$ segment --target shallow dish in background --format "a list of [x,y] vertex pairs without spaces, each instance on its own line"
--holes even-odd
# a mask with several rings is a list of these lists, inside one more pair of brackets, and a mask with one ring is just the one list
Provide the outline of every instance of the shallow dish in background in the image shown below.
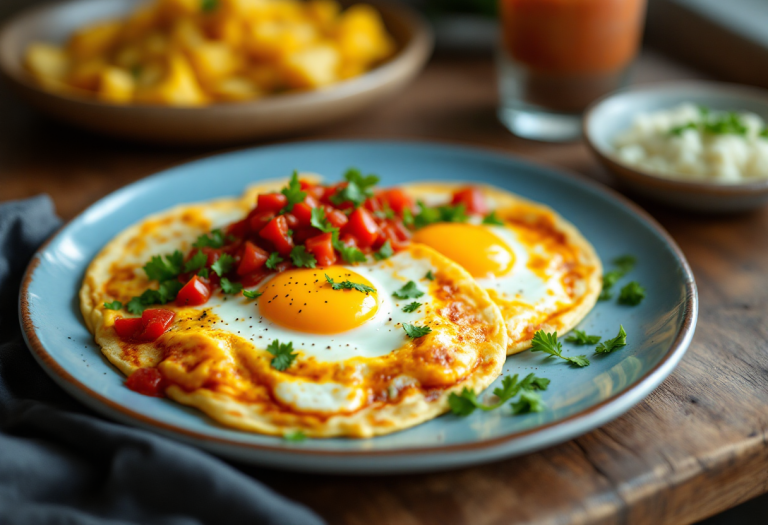
[[[322,472],[368,474],[438,470],[474,464],[526,453],[570,439],[614,419],[642,400],[671,373],[690,343],[696,323],[698,298],[690,268],[672,239],[647,214],[622,197],[594,183],[510,157],[452,145],[374,142],[309,142],[243,150],[182,165],[118,190],[90,207],[61,230],[34,257],[26,273],[19,300],[25,338],[35,358],[52,378],[73,397],[103,414],[124,423],[139,426],[236,460],[289,469]],[[550,206],[576,226],[606,263],[623,254],[635,254],[639,261],[631,276],[646,287],[647,296],[638,307],[621,306],[614,301],[599,302],[577,328],[608,338],[616,335],[620,323],[627,329],[629,345],[619,352],[594,359],[588,347],[574,347],[567,350],[591,355],[592,365],[578,370],[545,358],[541,353],[524,352],[507,358],[502,375],[535,373],[553,381],[543,396],[547,411],[512,417],[507,408],[463,418],[448,414],[402,432],[368,439],[311,439],[301,443],[224,427],[196,410],[168,400],[140,395],[124,386],[124,376],[108,362],[83,323],[76,298],[88,263],[116,233],[147,215],[183,203],[239,194],[256,180],[283,177],[293,168],[320,173],[332,180],[351,165],[380,175],[384,186],[403,184],[412,180],[469,181],[491,184]],[[486,392],[502,384],[500,376]]]
[[702,82],[677,82],[639,86],[616,92],[597,101],[586,112],[584,118],[584,136],[587,144],[603,165],[615,175],[619,184],[631,192],[666,205],[694,211],[719,213],[744,211],[760,207],[768,203],[768,180],[738,184],[721,184],[670,179],[624,163],[617,156],[613,142],[619,133],[629,128],[637,114],[671,108],[685,102],[706,106],[712,110],[753,112],[768,121],[768,90],[730,84]]
[[[49,115],[89,130],[145,142],[187,145],[219,144],[298,133],[343,119],[389,98],[411,81],[425,64],[431,52],[433,39],[430,29],[420,16],[406,6],[389,2],[365,1],[378,9],[389,32],[397,42],[398,51],[385,63],[360,76],[318,90],[269,96],[253,101],[222,103],[199,107],[180,107],[137,105],[114,105],[91,99],[51,92],[39,85],[24,68],[23,59],[27,46],[34,41],[61,42],[73,31],[94,21],[126,15],[139,4],[139,0],[75,0],[69,2],[44,6],[27,11],[10,20],[0,30],[0,70],[16,91],[29,103]],[[347,5],[357,2],[341,2]]]

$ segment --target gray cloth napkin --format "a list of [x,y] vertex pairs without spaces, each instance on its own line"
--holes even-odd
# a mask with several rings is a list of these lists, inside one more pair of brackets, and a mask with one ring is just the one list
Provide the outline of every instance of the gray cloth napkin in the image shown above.
[[0,205],[0,525],[53,524],[115,525],[120,524],[235,524],[316,525],[324,522],[308,509],[286,499],[219,459],[201,451],[156,435],[103,420],[74,401],[50,379],[36,363],[23,342],[17,316],[18,292],[23,271],[35,250],[61,223],[54,213],[51,200],[46,195]]

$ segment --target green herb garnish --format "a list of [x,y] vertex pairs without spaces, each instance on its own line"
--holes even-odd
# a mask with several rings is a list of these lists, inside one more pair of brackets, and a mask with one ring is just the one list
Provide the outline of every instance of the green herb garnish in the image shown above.
[[[479,401],[474,391],[466,388],[464,388],[460,394],[451,393],[449,397],[448,402],[452,412],[457,415],[462,416],[467,416],[474,412],[475,408],[485,411],[490,411],[498,408],[522,391],[528,392],[532,392],[536,390],[546,390],[550,382],[547,378],[538,377],[532,372],[522,380],[518,382],[518,374],[511,376],[507,376],[502,379],[502,387],[494,389],[493,393],[497,398],[496,403],[486,404]],[[540,402],[533,411],[543,411],[544,405]]]
[[263,295],[263,293],[258,291],[243,290],[242,292],[243,296],[249,299],[255,299]]
[[403,287],[396,291],[392,294],[395,298],[402,299],[413,299],[418,298],[424,295],[424,292],[418,289],[416,283],[412,281],[408,281]]
[[105,309],[114,310],[118,310],[122,309],[123,304],[119,301],[114,301],[110,302],[105,302],[104,305],[103,305]]
[[504,222],[496,216],[496,210],[490,212],[487,216],[484,217],[482,224],[504,226]]
[[317,261],[313,254],[306,250],[305,246],[295,246],[292,250],[290,254],[291,259],[294,265],[298,267],[315,268]]
[[566,338],[565,341],[571,343],[578,345],[588,345],[597,344],[600,340],[602,336],[596,335],[588,335],[583,331],[574,329],[571,335]]
[[535,334],[532,340],[531,352],[543,352],[552,356],[557,357],[566,361],[570,364],[577,367],[584,367],[591,364],[585,355],[577,356],[566,356],[562,354],[562,345],[557,339],[557,332],[551,333],[546,333],[542,330],[538,330]]
[[220,277],[221,277],[230,271],[234,265],[235,261],[234,257],[230,255],[225,253],[220,256],[218,260],[211,265],[211,269]]
[[224,294],[234,294],[238,293],[243,290],[243,285],[240,283],[235,283],[224,277],[222,277],[220,283],[221,289]]
[[639,304],[645,297],[645,290],[637,281],[632,281],[623,287],[620,291],[618,303],[626,305],[635,306]]
[[620,325],[620,329],[617,336],[615,338],[607,340],[597,346],[594,353],[601,354],[606,354],[611,353],[627,345],[627,335],[622,325]]
[[207,263],[208,258],[206,254],[201,251],[197,251],[192,258],[184,263],[184,273],[196,271],[204,267]]
[[292,341],[286,344],[282,344],[277,340],[275,340],[265,349],[274,356],[270,363],[272,367],[279,371],[283,371],[290,367],[292,363],[298,355],[298,353],[293,353],[293,346]]
[[391,257],[394,253],[389,240],[387,240],[381,247],[378,251],[373,254],[375,260],[383,260]]
[[424,327],[413,325],[414,324],[403,323],[402,326],[408,337],[414,339],[419,338],[432,332],[432,329],[429,327]]
[[301,186],[298,177],[298,173],[295,169],[287,187],[283,188],[280,192],[287,198],[287,204],[280,210],[280,214],[291,212],[293,209],[294,205],[304,201],[307,195],[306,192],[301,191]]
[[225,243],[226,239],[223,233],[220,229],[215,229],[210,232],[210,234],[205,234],[198,237],[196,241],[193,245],[193,247],[200,248],[206,247],[213,248],[221,248]]
[[327,281],[331,286],[333,290],[343,290],[347,289],[356,290],[362,293],[368,294],[369,293],[374,293],[377,291],[375,289],[369,286],[362,284],[352,282],[347,280],[340,282],[336,282],[329,276],[325,273],[325,277]]
[[422,304],[423,303],[416,302],[412,302],[402,308],[402,311],[406,313],[411,313],[417,310]]
[[280,256],[278,252],[272,252],[269,256],[265,264],[268,269],[275,269],[278,264],[285,260]]

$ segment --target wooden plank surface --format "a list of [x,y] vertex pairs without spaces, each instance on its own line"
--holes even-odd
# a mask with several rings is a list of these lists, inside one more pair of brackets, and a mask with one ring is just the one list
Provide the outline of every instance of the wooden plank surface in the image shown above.
[[[699,287],[701,304],[699,325],[690,350],[675,373],[645,401],[619,419],[576,440],[527,456],[471,468],[435,474],[381,477],[337,477],[287,473],[240,467],[288,496],[306,503],[334,524],[463,525],[602,523],[688,524],[768,491],[768,317],[768,209],[734,217],[711,218],[647,207],[670,232],[691,262]],[[123,185],[171,165],[215,152],[207,149],[171,149],[119,143],[55,124],[33,113],[0,88],[0,201],[49,192],[63,217],[70,218],[101,197]],[[437,57],[412,87],[394,100],[354,120],[304,138],[366,138],[440,140],[488,147],[572,170],[611,183],[582,144],[550,145],[513,138],[494,119],[496,92],[492,60],[482,57]],[[637,81],[702,77],[654,54],[645,54],[637,66]]]

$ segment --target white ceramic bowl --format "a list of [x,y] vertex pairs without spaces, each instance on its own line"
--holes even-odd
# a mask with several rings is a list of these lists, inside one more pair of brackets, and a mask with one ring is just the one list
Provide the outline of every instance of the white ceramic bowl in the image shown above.
[[143,0],[74,0],[68,2],[43,6],[26,11],[12,19],[0,29],[0,70],[20,96],[40,110],[56,118],[100,133],[147,142],[191,145],[228,143],[297,133],[322,126],[350,116],[391,97],[416,76],[431,54],[433,40],[431,31],[422,18],[411,9],[400,4],[366,0],[379,10],[386,26],[398,44],[398,52],[389,61],[363,75],[319,90],[272,96],[253,101],[215,104],[208,106],[192,108],[140,105],[113,105],[94,100],[45,91],[26,71],[22,63],[25,50],[32,41],[62,42],[73,31],[91,22],[124,15],[132,11]]
[[668,109],[685,102],[706,106],[715,110],[745,111],[755,113],[768,122],[768,91],[756,88],[731,84],[703,82],[677,82],[673,83],[642,85],[615,92],[597,101],[586,111],[584,119],[584,136],[587,144],[602,164],[614,174],[622,187],[637,195],[671,206],[693,211],[717,213],[746,211],[768,204],[768,180],[763,181],[729,185],[714,183],[691,182],[666,178],[623,163],[616,154],[613,142],[617,134],[631,126],[634,118],[638,113]]

